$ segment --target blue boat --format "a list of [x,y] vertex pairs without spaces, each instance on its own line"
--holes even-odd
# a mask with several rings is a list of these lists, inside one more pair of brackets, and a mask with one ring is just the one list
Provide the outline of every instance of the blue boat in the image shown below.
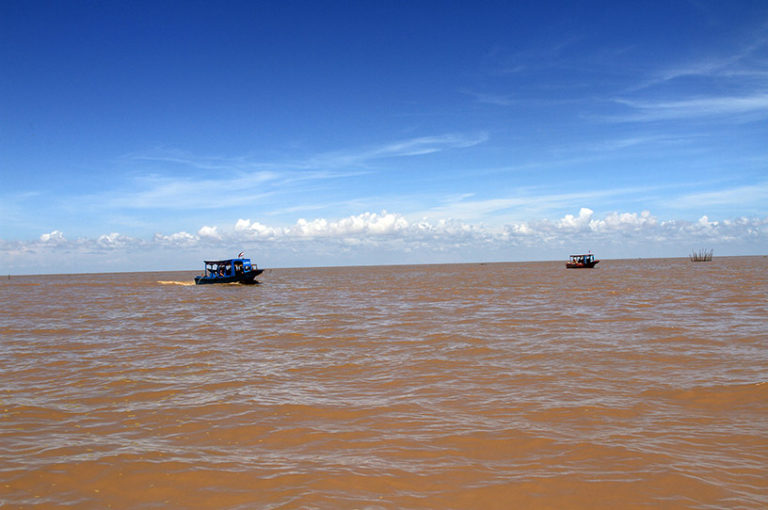
[[203,275],[195,276],[195,284],[202,284],[229,283],[253,284],[258,283],[254,278],[262,273],[264,269],[258,269],[256,265],[251,263],[250,259],[239,256],[238,258],[221,260],[204,261],[204,271]]

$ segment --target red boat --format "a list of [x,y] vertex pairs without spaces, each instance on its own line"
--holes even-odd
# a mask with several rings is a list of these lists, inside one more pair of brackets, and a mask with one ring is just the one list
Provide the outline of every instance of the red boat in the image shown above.
[[566,268],[592,268],[601,261],[595,259],[595,255],[590,253],[588,254],[574,255],[570,255],[570,260],[566,264]]

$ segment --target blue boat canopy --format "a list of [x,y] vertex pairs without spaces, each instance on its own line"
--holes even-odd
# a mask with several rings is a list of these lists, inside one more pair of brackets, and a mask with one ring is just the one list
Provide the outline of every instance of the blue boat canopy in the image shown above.
[[214,260],[208,261],[209,260],[204,261],[204,264],[209,265],[221,265],[232,264],[239,261],[245,264],[249,264],[251,263],[250,259],[242,258],[237,258],[235,259]]

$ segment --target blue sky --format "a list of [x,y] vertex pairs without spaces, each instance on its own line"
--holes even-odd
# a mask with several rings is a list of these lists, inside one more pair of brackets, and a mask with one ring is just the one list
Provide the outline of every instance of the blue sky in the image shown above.
[[716,255],[768,254],[768,2],[691,1],[661,2],[433,2],[426,1],[288,2],[0,2],[0,272],[26,273],[195,269],[203,258],[233,256],[242,249],[264,267],[562,259],[570,253],[591,250],[603,258],[687,256],[693,249],[712,248]]

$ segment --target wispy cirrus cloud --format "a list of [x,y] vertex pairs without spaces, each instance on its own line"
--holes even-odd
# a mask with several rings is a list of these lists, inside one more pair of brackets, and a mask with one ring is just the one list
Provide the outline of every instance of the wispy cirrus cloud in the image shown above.
[[745,54],[738,54],[733,56],[704,58],[691,62],[685,62],[675,66],[668,66],[652,72],[650,76],[640,81],[627,89],[627,92],[636,92],[659,87],[680,80],[689,78],[719,82],[727,85],[730,81],[732,86],[739,87],[746,85],[745,80],[761,80],[768,76],[768,66],[764,63],[746,58]]
[[484,143],[489,139],[489,135],[483,131],[478,133],[452,133],[432,136],[416,137],[378,145],[366,148],[357,148],[349,150],[327,152],[308,158],[302,164],[314,167],[328,167],[332,168],[364,165],[370,162],[382,159],[421,156],[446,151],[472,147]]
[[566,192],[559,192],[539,187],[519,188],[514,196],[479,198],[471,194],[467,194],[445,197],[439,205],[411,213],[409,217],[421,217],[433,220],[449,217],[463,221],[481,221],[491,224],[498,224],[511,218],[530,217],[550,217],[554,212],[577,207],[581,204],[611,201],[625,201],[629,198],[641,195],[646,197],[652,192],[662,190],[666,186],[646,186],[620,187]]
[[501,106],[513,106],[522,102],[510,94],[498,94],[465,90],[463,93],[473,98],[478,103]]
[[415,138],[385,145],[375,150],[363,154],[364,157],[375,159],[385,157],[399,157],[421,155],[452,149],[458,149],[470,147],[481,144],[489,139],[487,133],[483,132],[469,135],[463,134],[449,134],[437,136]]
[[485,131],[472,133],[448,133],[415,137],[360,147],[311,154],[301,158],[288,157],[266,161],[244,156],[237,157],[202,156],[171,149],[160,149],[139,153],[126,154],[122,159],[127,161],[177,165],[200,170],[247,173],[281,172],[280,173],[316,170],[318,177],[327,176],[329,171],[352,166],[362,165],[375,160],[419,156],[446,151],[472,147],[486,142],[490,137]]
[[728,84],[735,87],[745,86],[747,82],[754,80],[757,85],[763,83],[768,74],[768,60],[765,56],[768,45],[768,32],[764,26],[760,31],[756,32],[748,42],[737,47],[728,53],[722,53],[718,55],[706,55],[673,65],[664,66],[652,72],[648,78],[637,83],[629,90],[636,91],[661,86],[682,79],[691,78],[713,80],[723,85]]
[[701,135],[691,134],[682,135],[676,134],[665,134],[661,133],[655,134],[648,133],[631,136],[617,137],[607,137],[598,141],[586,144],[580,144],[579,149],[583,151],[589,151],[600,154],[624,151],[631,148],[640,147],[644,149],[652,147],[656,150],[666,147],[678,147],[691,144],[701,138]]
[[675,67],[666,68],[659,71],[652,78],[636,88],[645,88],[673,81],[682,78],[740,79],[751,78],[762,79],[768,76],[768,68],[763,64],[745,62],[742,55],[729,58],[717,58],[690,63]]
[[710,208],[718,206],[734,206],[745,207],[762,205],[768,203],[768,182],[762,182],[751,185],[737,186],[713,191],[690,193],[677,197],[674,201],[669,204],[670,207],[683,209],[688,208],[701,207]]
[[[123,159],[132,163],[132,177],[118,189],[80,197],[80,200],[104,208],[131,209],[217,209],[259,203],[270,197],[299,192],[298,185],[314,183],[363,175],[373,171],[366,168],[369,162],[391,158],[417,157],[445,151],[472,147],[488,140],[487,133],[451,134],[415,137],[369,147],[317,154],[300,159],[287,158],[283,161],[257,161],[246,157],[226,158],[203,156],[165,150],[127,155]],[[137,163],[153,163],[145,174]],[[194,169],[179,176],[178,167]],[[173,165],[174,169],[163,172],[163,165]]]
[[178,165],[187,168],[192,168],[207,171],[251,171],[263,166],[258,162],[245,157],[234,157],[208,156],[196,155],[175,149],[162,148],[149,151],[126,154],[121,157],[122,160],[133,162],[150,162],[154,163]]
[[768,116],[768,92],[744,96],[717,96],[690,98],[675,100],[656,100],[614,99],[615,103],[625,106],[633,111],[627,114],[610,117],[609,120],[624,122],[641,121],[651,121],[726,116],[734,118],[744,117],[748,115],[763,118]]
[[[712,117],[730,117],[737,120],[742,119],[764,118],[768,113],[768,88],[765,83],[768,76],[768,60],[765,56],[768,48],[768,36],[764,28],[747,43],[727,53],[704,55],[654,70],[645,78],[625,90],[623,94],[611,101],[632,110],[625,115],[617,115],[611,120],[622,121],[652,121]],[[711,90],[718,90],[717,94],[702,94],[695,92],[706,86]]]
[[125,191],[121,189],[103,192],[98,195],[91,195],[81,198],[102,208],[115,209],[213,209],[248,204],[268,196],[269,192],[264,190],[264,186],[280,179],[277,174],[270,172],[256,172],[248,174],[216,177],[208,176],[200,178],[163,176],[154,174],[135,178],[131,184],[132,189]]

